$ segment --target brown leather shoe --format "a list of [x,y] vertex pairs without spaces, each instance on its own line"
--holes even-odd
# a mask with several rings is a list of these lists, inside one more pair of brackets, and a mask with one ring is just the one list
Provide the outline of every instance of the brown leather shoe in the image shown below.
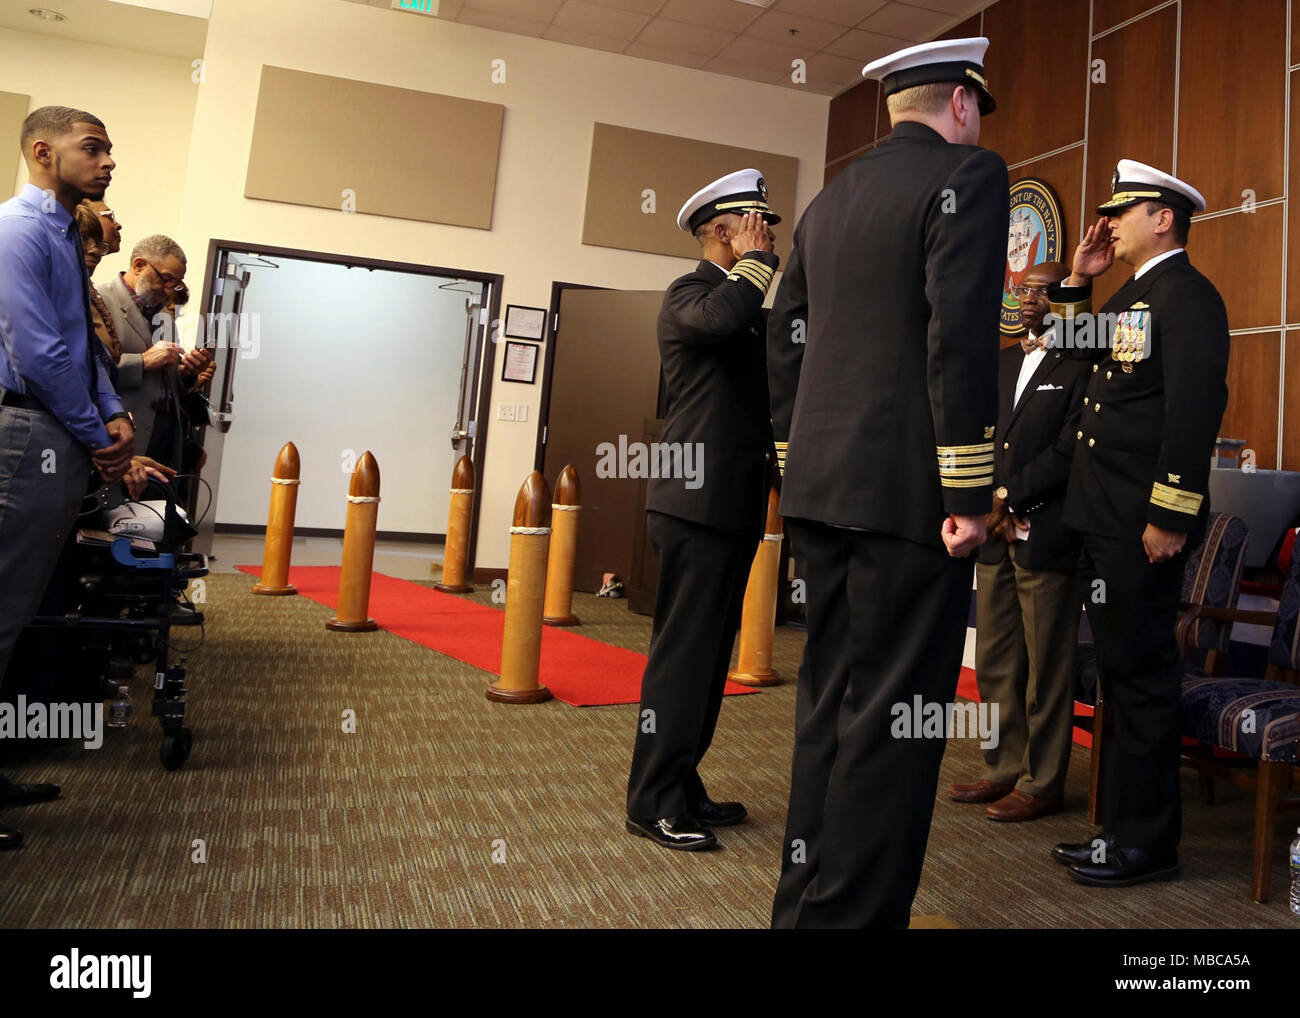
[[989,803],[1001,799],[1014,789],[1014,785],[993,783],[987,780],[980,780],[975,782],[954,784],[948,789],[951,800],[968,803]]
[[1037,797],[1013,788],[1006,796],[986,807],[986,815],[992,820],[1006,822],[1020,822],[1032,820],[1061,811],[1063,804],[1063,796]]

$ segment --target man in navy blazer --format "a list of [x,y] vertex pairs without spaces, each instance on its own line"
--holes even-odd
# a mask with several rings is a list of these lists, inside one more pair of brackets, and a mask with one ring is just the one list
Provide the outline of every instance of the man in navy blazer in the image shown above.
[[999,362],[999,403],[994,445],[994,505],[987,521],[988,539],[978,552],[976,676],[982,702],[998,706],[998,740],[984,751],[985,769],[979,781],[952,785],[948,793],[955,801],[987,804],[985,814],[994,821],[1029,821],[1061,810],[1072,739],[1072,678],[1080,610],[1076,578],[1080,539],[1061,519],[1090,365],[1066,356],[1043,322],[1050,309],[1046,289],[1070,274],[1065,265],[1051,261],[1032,267],[1016,290],[1022,321],[1028,330],[1022,341],[1001,351]]

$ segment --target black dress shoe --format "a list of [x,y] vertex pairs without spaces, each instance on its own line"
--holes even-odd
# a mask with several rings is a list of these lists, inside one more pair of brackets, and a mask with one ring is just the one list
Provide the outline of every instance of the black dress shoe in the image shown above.
[[1177,876],[1179,869],[1176,854],[1172,853],[1156,859],[1144,850],[1128,848],[1118,848],[1102,863],[1078,863],[1070,867],[1070,874],[1076,881],[1090,886],[1107,887],[1124,887],[1150,881],[1172,880]]
[[747,810],[742,803],[733,801],[723,802],[715,802],[707,800],[688,806],[688,813],[703,827],[717,827],[737,825],[745,821],[747,817]]
[[626,821],[627,830],[634,835],[648,838],[665,848],[677,850],[697,850],[716,845],[716,836],[710,831],[703,829],[691,816],[683,817],[662,818],[648,821],[641,821],[628,817]]
[[0,778],[0,808],[26,805],[54,800],[60,795],[59,785],[49,783],[41,784],[22,784],[13,782],[5,778]]
[[20,848],[22,842],[22,835],[20,831],[0,824],[0,851]]
[[1105,844],[1105,854],[1102,858],[1109,858],[1115,848],[1113,839],[1105,838],[1076,843],[1059,843],[1051,849],[1052,858],[1057,862],[1067,866],[1078,864],[1091,864],[1093,857],[1099,847],[1095,842],[1102,839]]

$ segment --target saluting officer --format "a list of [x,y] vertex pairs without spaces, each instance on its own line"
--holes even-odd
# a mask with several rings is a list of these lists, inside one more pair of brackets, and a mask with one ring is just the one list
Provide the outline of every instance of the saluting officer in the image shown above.
[[766,385],[763,304],[779,263],[769,225],[781,222],[768,206],[766,184],[759,170],[747,169],[724,176],[695,194],[680,210],[677,225],[696,237],[705,255],[694,270],[673,282],[666,292],[657,326],[665,395],[665,423],[661,449],[683,450],[676,463],[685,469],[661,471],[648,485],[648,533],[660,562],[649,660],[643,676],[641,704],[627,796],[627,830],[669,849],[707,849],[717,841],[710,828],[742,823],[748,814],[742,803],[710,801],[697,769],[713,737],[750,568],[765,520],[772,436]]
[[769,378],[778,458],[788,435],[781,508],[807,593],[808,634],[797,693],[796,736],[782,872],[772,912],[775,927],[906,927],[922,867],[945,740],[897,734],[898,706],[951,703],[959,676],[971,599],[972,552],[983,540],[992,500],[999,316],[1009,212],[1007,168],[998,154],[977,147],[981,115],[995,109],[981,67],[988,39],[975,38],[913,46],[866,66],[864,74],[882,79],[893,131],[822,190],[801,219],[769,323]]
[[[1052,854],[1079,882],[1099,886],[1123,886],[1176,876],[1181,817],[1178,774],[1181,671],[1175,637],[1176,614],[1187,553],[1202,539],[1208,511],[1208,465],[1227,398],[1228,326],[1224,304],[1214,285],[1192,266],[1184,250],[1192,214],[1206,208],[1196,188],[1153,167],[1128,159],[1119,161],[1109,200],[1097,207],[1102,219],[1090,228],[1074,254],[1072,275],[1050,293],[1061,339],[1093,364],[1078,431],[1063,520],[1083,534],[1081,570],[1107,708],[1101,783],[1104,843],[1057,844]],[[1090,313],[1091,282],[1118,259],[1137,269],[1094,320]]]

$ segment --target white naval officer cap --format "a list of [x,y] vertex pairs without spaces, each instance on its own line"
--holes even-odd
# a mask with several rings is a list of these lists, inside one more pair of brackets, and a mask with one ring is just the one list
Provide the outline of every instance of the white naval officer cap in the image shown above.
[[749,168],[725,175],[694,194],[682,207],[677,218],[678,227],[692,234],[699,226],[720,215],[730,213],[742,214],[752,211],[760,211],[768,224],[781,223],[781,217],[773,212],[768,205],[768,189],[760,170]]
[[1204,211],[1206,204],[1202,194],[1188,183],[1149,165],[1131,159],[1121,159],[1112,178],[1112,196],[1095,209],[1099,215],[1111,215],[1140,202],[1155,201],[1192,213]]
[[873,61],[863,68],[862,76],[881,81],[884,96],[888,96],[905,89],[925,84],[951,82],[964,82],[973,86],[978,94],[978,107],[981,115],[988,115],[996,109],[996,103],[989,90],[983,69],[983,59],[990,41],[985,36],[950,40],[941,40],[908,47]]

